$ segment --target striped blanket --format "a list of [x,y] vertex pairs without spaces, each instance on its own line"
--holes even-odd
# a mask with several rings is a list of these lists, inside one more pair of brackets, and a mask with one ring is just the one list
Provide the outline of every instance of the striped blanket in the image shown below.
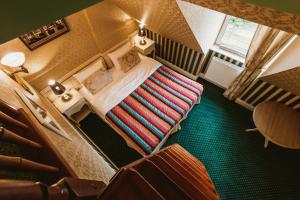
[[141,147],[146,154],[151,153],[160,142],[170,133],[172,128],[188,113],[191,108],[199,99],[203,91],[202,85],[166,67],[160,66],[150,77],[125,99],[107,113],[106,117],[120,129],[124,132],[137,144]]

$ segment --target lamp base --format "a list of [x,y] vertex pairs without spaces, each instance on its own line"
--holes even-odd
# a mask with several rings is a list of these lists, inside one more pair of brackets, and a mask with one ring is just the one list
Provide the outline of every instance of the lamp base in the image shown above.
[[141,39],[139,43],[141,45],[146,45],[147,43],[145,39]]
[[64,94],[61,96],[61,98],[63,102],[67,102],[71,100],[72,98],[72,94],[68,93]]

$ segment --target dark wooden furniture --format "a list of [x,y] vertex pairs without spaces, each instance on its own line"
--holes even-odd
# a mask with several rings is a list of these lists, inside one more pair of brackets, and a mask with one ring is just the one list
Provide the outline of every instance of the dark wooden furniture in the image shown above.
[[182,200],[187,199],[210,200],[218,200],[219,196],[203,164],[197,159],[179,145],[173,145],[155,154],[149,155],[122,168],[101,195],[99,199],[104,200],[108,200],[112,199],[116,200],[127,199],[137,200],[141,199],[145,200],[160,199],[178,199]]
[[[69,167],[56,151],[52,147],[45,136],[31,119],[29,115],[21,108],[17,109],[0,100],[0,141],[7,143],[7,145],[11,145],[11,149],[15,148],[16,146],[22,150],[22,156],[2,155],[6,153],[0,151],[0,167],[2,178],[11,178],[10,175],[16,172],[29,173],[34,174],[34,178],[47,184],[52,184],[64,177],[68,176],[71,177],[76,177],[75,173]],[[22,176],[20,177],[14,175],[13,178],[22,179]]]
[[265,137],[265,142],[264,147],[266,148],[269,141],[282,147],[293,149],[300,149],[300,113],[285,105],[281,103],[275,102],[264,102],[256,106],[253,115],[253,119],[258,131]]
[[84,180],[71,178],[65,178],[50,187],[42,183],[36,183],[28,181],[22,181],[0,180],[0,199],[12,199],[17,200],[21,199],[42,200],[46,199],[51,200],[81,200],[85,199],[114,200],[121,200],[125,199],[136,200],[166,200],[170,199],[175,200],[220,200],[219,196],[203,164],[179,145],[173,145],[169,147],[134,162],[120,169],[119,171],[107,186],[101,181]]

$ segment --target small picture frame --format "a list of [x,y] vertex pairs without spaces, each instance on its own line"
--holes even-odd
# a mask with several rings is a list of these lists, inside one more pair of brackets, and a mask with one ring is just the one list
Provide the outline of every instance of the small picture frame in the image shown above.
[[69,31],[69,27],[64,19],[60,19],[51,23],[40,28],[23,35],[19,36],[20,40],[31,50],[33,50],[39,47],[56,38]]
[[55,133],[68,140],[71,140],[70,136],[67,134],[48,111],[33,100],[33,95],[30,94],[25,91],[22,91],[18,89],[15,89],[15,91],[28,108],[40,123],[41,124],[45,127],[49,129]]

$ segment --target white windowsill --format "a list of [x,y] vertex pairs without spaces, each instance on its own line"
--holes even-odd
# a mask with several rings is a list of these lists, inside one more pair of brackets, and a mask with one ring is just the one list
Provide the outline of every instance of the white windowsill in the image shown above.
[[241,56],[236,54],[229,51],[227,51],[221,48],[217,45],[213,45],[211,48],[211,50],[215,51],[231,58],[239,61],[243,63],[245,62],[245,58]]

